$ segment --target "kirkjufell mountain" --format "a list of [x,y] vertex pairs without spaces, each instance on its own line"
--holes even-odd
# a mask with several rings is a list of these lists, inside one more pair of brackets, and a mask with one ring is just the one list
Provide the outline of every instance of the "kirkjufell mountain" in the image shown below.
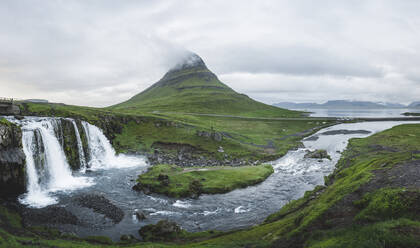
[[169,112],[198,113],[249,116],[247,115],[270,117],[280,117],[294,115],[299,115],[299,113],[282,109],[259,102],[252,99],[246,95],[238,93],[227,85],[221,82],[215,74],[209,70],[202,58],[193,53],[190,53],[173,67],[157,82],[142,92],[134,96],[127,101],[110,107],[112,109],[130,112],[154,112],[158,111]]

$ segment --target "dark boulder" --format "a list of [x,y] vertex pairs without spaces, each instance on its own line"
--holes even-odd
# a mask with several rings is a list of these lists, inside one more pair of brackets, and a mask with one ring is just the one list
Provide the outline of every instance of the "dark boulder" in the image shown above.
[[104,215],[115,223],[119,223],[123,218],[124,216],[124,212],[118,207],[109,201],[108,199],[101,195],[91,194],[86,194],[88,195],[83,195],[76,198],[76,202],[81,206],[84,207],[89,208],[96,212]]
[[173,241],[178,239],[182,237],[183,232],[181,228],[177,223],[166,220],[162,220],[157,223],[158,224],[152,225],[154,224],[147,225],[142,227],[139,231],[140,236],[142,237],[144,241]]
[[138,241],[133,235],[129,235],[125,234],[124,236],[123,234],[120,238],[121,241],[125,243],[133,243]]
[[326,150],[324,150],[320,149],[322,150],[309,151],[305,154],[304,158],[308,158],[321,159],[327,159],[331,160],[331,158],[328,154]]
[[55,205],[50,206],[43,208],[21,208],[21,215],[23,219],[24,226],[45,225],[69,224],[76,225],[80,223],[78,219],[74,214],[67,210],[63,207]]
[[202,184],[199,180],[195,179],[197,180],[193,180],[189,185],[189,191],[191,192],[191,196],[193,199],[197,199],[202,193],[202,188],[203,188]]
[[146,219],[146,217],[144,213],[142,212],[137,212],[136,210],[135,215],[138,221],[139,220],[140,221]]
[[159,180],[161,184],[163,186],[168,186],[170,182],[169,180],[169,176],[165,174],[159,174],[157,180],[158,178],[158,182]]

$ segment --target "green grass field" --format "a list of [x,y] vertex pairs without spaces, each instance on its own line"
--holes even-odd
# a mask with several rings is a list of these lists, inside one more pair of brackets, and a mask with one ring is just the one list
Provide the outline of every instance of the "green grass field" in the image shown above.
[[[205,168],[197,167],[182,168],[174,165],[162,165],[154,165],[145,173],[139,176],[137,182],[143,187],[147,187],[152,192],[166,195],[172,197],[189,197],[198,194],[210,194],[225,193],[238,188],[242,188],[262,182],[270,175],[274,172],[273,168],[269,165],[252,166],[230,167],[226,166]],[[167,177],[167,182],[158,179],[161,177]]]
[[[275,159],[283,155],[289,150],[299,145],[302,138],[319,128],[331,125],[333,121],[316,121],[309,118],[298,120],[280,120],[268,119],[204,116],[170,113],[139,113],[133,114],[121,113],[118,109],[114,110],[57,104],[47,104],[26,103],[21,105],[24,115],[53,116],[79,118],[100,126],[110,124],[104,123],[105,119],[114,118],[113,124],[118,125],[120,130],[113,133],[113,145],[118,152],[153,152],[153,146],[157,143],[168,143],[184,145],[190,145],[204,152],[207,156],[222,159],[224,155],[216,152],[221,145],[230,158],[238,158],[265,161]],[[204,137],[197,136],[197,131],[216,132],[223,134],[222,142]],[[308,130],[306,134],[300,133]]]

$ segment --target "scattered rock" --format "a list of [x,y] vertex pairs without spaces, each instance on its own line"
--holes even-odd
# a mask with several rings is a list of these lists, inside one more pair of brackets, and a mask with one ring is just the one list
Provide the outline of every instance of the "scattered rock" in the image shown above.
[[204,131],[198,131],[200,130],[196,131],[196,135],[200,137],[210,138],[215,141],[220,142],[223,140],[223,134],[219,132],[211,131],[212,132]]
[[309,151],[305,154],[304,158],[308,158],[323,159],[327,159],[331,160],[331,158],[328,154],[326,150],[324,150],[320,149],[322,150]]
[[224,151],[223,147],[219,147],[218,151],[223,154],[223,159],[219,159],[215,158],[214,154],[210,154],[206,151],[188,144],[170,143],[157,142],[152,145],[154,152],[150,154],[146,154],[149,162],[153,165],[160,164],[174,164],[178,166],[184,167],[199,166],[220,166],[224,165],[233,166],[238,166],[246,164],[252,164],[254,161],[251,159],[231,158],[229,154]]
[[215,132],[212,133],[212,137],[215,141],[220,142],[221,142],[223,138],[221,137],[223,137],[221,133]]
[[139,183],[136,184],[131,188],[136,191],[143,192],[145,194],[150,194],[151,192],[151,190],[148,185],[144,185],[139,182]]

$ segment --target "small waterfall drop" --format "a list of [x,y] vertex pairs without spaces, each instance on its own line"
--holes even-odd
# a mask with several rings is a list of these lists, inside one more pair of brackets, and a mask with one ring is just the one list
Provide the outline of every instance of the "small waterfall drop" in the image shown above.
[[26,119],[18,124],[22,125],[23,136],[22,140],[24,152],[26,156],[26,164],[28,185],[27,192],[20,199],[21,203],[36,207],[44,207],[48,205],[56,203],[57,199],[50,194],[53,192],[71,190],[92,185],[91,179],[84,177],[74,177],[67,161],[62,147],[60,144],[55,131],[60,129],[59,120],[52,118],[36,118],[32,119]]
[[24,204],[31,205],[35,207],[41,207],[52,204],[56,203],[56,200],[53,198],[48,196],[47,192],[43,191],[41,187],[40,181],[35,164],[34,156],[35,158],[36,154],[32,153],[37,149],[36,145],[38,144],[34,140],[35,138],[34,131],[28,131],[23,131],[23,149],[26,156],[26,161],[27,185],[27,193],[19,200]]
[[83,121],[82,123],[83,127],[88,139],[88,144],[90,156],[90,159],[88,163],[88,167],[92,170],[102,169],[119,168],[124,168],[136,166],[141,165],[145,165],[144,159],[134,156],[130,156],[123,154],[116,155],[116,153],[109,141],[98,127]]
[[87,165],[86,158],[84,153],[83,146],[78,128],[76,123],[75,120],[71,119],[69,119],[72,123],[74,127],[77,143],[79,158],[81,171],[85,172]]

